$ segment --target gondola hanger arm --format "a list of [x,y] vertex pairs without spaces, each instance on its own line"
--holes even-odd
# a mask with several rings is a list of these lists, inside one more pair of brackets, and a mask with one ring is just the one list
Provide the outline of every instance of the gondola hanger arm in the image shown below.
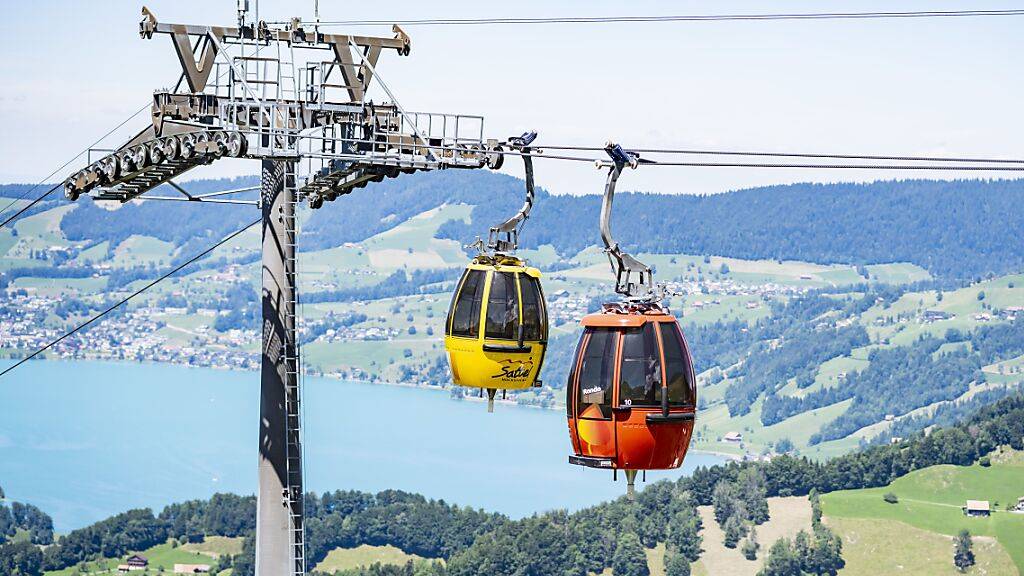
[[600,220],[601,235],[616,281],[615,292],[631,299],[650,301],[658,299],[655,293],[651,268],[620,248],[619,244],[613,239],[611,231],[611,215],[616,184],[623,169],[628,166],[634,169],[642,163],[639,154],[624,149],[616,143],[609,141],[604,148],[611,161],[596,161],[597,168],[609,168],[602,205]]
[[508,138],[507,144],[512,148],[518,151],[524,163],[526,190],[526,198],[523,205],[517,213],[502,223],[489,229],[487,249],[497,252],[514,252],[518,247],[518,239],[520,231],[528,218],[533,205],[535,195],[533,161],[530,146],[537,136],[537,131],[531,131],[522,134],[521,136]]

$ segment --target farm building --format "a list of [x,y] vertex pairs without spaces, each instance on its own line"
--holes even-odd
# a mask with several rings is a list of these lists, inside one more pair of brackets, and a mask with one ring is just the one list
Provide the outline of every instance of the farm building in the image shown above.
[[925,310],[923,314],[923,318],[925,322],[931,322],[944,320],[951,319],[956,316],[945,311],[939,310]]
[[968,516],[976,516],[974,517],[988,516],[991,514],[991,510],[989,501],[971,500],[967,500],[964,509],[964,513]]
[[210,570],[210,565],[206,564],[175,564],[173,571],[176,574],[195,574],[208,573]]
[[143,556],[137,554],[127,557],[126,563],[118,565],[118,571],[121,572],[137,571],[144,570],[148,567],[148,560]]
[[743,437],[741,433],[732,431],[726,433],[723,437],[725,441],[734,443],[738,443],[742,441]]

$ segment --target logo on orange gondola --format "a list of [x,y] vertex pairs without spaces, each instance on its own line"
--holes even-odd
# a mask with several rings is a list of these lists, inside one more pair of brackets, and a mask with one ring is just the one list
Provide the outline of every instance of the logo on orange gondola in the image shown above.
[[523,380],[528,378],[533,369],[534,364],[532,360],[519,360],[507,359],[499,362],[500,373],[491,376],[492,379],[514,380]]

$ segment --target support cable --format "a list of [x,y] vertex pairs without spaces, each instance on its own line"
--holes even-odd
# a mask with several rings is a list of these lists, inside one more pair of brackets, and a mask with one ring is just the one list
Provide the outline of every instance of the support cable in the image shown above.
[[[978,163],[985,163],[1024,164],[1024,159],[946,157],[894,155],[838,154],[823,153],[748,151],[693,149],[634,148],[630,148],[631,151],[642,153],[689,155],[767,157],[800,158],[843,159],[904,161],[923,162]],[[543,149],[575,151],[602,151],[604,147],[588,146],[544,146]]]
[[103,311],[97,314],[75,328],[23,358],[13,365],[0,372],[0,378],[24,363],[42,353],[108,314],[117,308],[131,300],[179,271],[209,254],[219,247],[261,222],[262,217],[225,237],[215,244],[159,277]]
[[788,163],[727,162],[689,162],[673,161],[667,162],[655,161],[640,164],[644,166],[711,167],[747,168],[784,168],[817,169],[894,170],[941,171],[997,171],[1020,172],[1024,171],[1024,165],[1012,166],[1003,165],[993,166],[971,165],[927,165],[859,164],[822,164]]
[[[733,14],[681,15],[637,16],[555,17],[440,18],[400,20],[345,20],[316,22],[317,26],[375,26],[396,24],[402,26],[450,25],[509,25],[641,23],[678,22],[731,21],[822,20],[844,20],[922,18],[979,17],[1024,16],[1024,9],[1006,9],[1000,10],[909,11],[796,13]],[[285,24],[288,22],[271,22],[275,24]]]
[[[967,159],[943,159],[954,164],[859,164],[837,163],[828,164],[814,163],[729,162],[700,162],[666,161],[644,159],[640,161],[640,166],[713,167],[726,168],[782,168],[805,169],[907,170],[922,171],[971,171],[1020,172],[1024,171],[1024,160],[992,160],[993,165],[955,164],[957,162],[973,162]],[[552,155],[544,153],[544,149],[564,149],[568,147],[538,146],[528,153],[511,150],[503,150],[501,154],[517,156],[531,155],[533,158],[584,162],[600,164],[607,161],[598,157]],[[309,155],[358,161],[363,158],[356,154]],[[416,144],[417,148],[451,151],[453,147],[442,145]],[[338,138],[339,141],[366,142],[371,141],[352,138]],[[645,149],[628,148],[629,152],[640,152]],[[824,158],[832,158],[832,155],[820,155]],[[586,147],[574,147],[583,150],[590,150]],[[917,157],[902,157],[908,159]]]

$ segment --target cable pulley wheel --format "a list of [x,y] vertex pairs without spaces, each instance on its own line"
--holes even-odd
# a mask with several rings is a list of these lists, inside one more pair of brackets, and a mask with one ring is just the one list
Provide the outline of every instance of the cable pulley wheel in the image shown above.
[[176,137],[167,137],[160,140],[160,146],[164,157],[169,161],[174,161],[178,159],[179,155],[179,143]]
[[182,159],[189,159],[195,154],[196,148],[196,141],[194,136],[190,134],[182,134],[184,135],[177,136],[180,153]]
[[149,157],[154,165],[162,162],[165,158],[162,144],[159,140],[150,143],[147,146],[149,150]]

